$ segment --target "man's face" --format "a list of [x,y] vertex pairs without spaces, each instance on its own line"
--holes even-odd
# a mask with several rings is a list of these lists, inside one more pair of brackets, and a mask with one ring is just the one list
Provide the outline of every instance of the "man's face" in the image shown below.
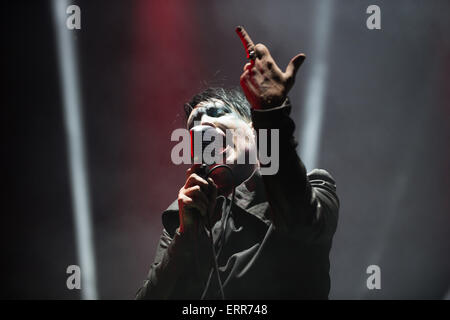
[[[196,125],[208,125],[213,127],[221,133],[226,134],[228,129],[232,132],[233,146],[227,145],[223,152],[226,152],[226,163],[232,167],[235,176],[240,184],[247,179],[253,172],[256,166],[256,149],[255,134],[251,123],[247,122],[243,119],[233,110],[227,106],[220,100],[215,99],[211,101],[200,102],[192,111],[187,121],[187,126],[189,130]],[[245,164],[240,160],[238,165],[238,159],[245,159]]]

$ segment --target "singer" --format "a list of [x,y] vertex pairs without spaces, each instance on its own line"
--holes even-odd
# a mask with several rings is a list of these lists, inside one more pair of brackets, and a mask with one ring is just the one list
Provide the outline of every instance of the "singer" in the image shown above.
[[[288,94],[294,83],[296,73],[305,59],[303,53],[293,57],[284,72],[278,67],[266,46],[262,44],[254,44],[244,28],[237,26],[236,31],[244,45],[248,60],[239,81],[243,91],[218,88],[210,88],[194,97],[185,107],[188,128],[194,130],[196,125],[224,132],[228,129],[236,129],[247,134],[233,136],[234,145],[226,148],[226,166],[194,165],[187,172],[186,182],[179,192],[177,200],[162,214],[163,230],[154,261],[146,280],[135,296],[139,299],[327,299],[330,289],[329,264],[329,254],[337,225],[339,205],[335,182],[331,175],[325,170],[315,169],[308,173],[296,152],[296,143],[293,135],[295,124],[289,116],[291,105]],[[260,173],[262,164],[248,158],[259,145],[257,141],[259,129],[279,130],[279,169],[275,174],[265,175]],[[234,160],[244,153],[248,161],[239,164]]]

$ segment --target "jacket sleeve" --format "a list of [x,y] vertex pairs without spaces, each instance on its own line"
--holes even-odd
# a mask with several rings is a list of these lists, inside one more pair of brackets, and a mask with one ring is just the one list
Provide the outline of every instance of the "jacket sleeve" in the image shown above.
[[189,251],[185,249],[188,244],[187,239],[183,239],[183,236],[176,232],[173,238],[169,235],[166,229],[164,229],[161,236],[157,249],[154,261],[150,268],[147,279],[144,281],[143,285],[138,291],[136,295],[136,299],[166,299],[170,297],[177,281],[182,273],[182,267],[185,266],[191,257]]
[[[336,229],[338,214],[339,202],[336,192],[336,188],[334,180],[330,174],[324,170],[313,170],[308,176],[303,163],[297,154],[296,149],[297,144],[293,135],[295,127],[293,120],[289,117],[291,106],[288,98],[280,107],[264,110],[252,110],[253,125],[257,132],[259,151],[261,151],[260,129],[268,129],[267,137],[271,136],[271,130],[278,130],[279,134],[278,144],[279,148],[278,156],[279,164],[278,171],[273,174],[262,174],[267,197],[271,206],[272,218],[275,228],[282,232],[305,241],[319,241],[331,239]],[[269,144],[278,143],[269,139]],[[270,150],[270,146],[266,149]],[[270,155],[273,157],[278,155]]]

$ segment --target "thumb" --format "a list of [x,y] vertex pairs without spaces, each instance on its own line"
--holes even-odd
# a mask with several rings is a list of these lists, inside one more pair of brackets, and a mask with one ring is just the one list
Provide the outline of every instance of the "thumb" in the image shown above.
[[295,76],[298,70],[302,64],[306,57],[303,53],[301,53],[292,58],[287,66],[285,74],[287,79],[291,78],[295,78]]

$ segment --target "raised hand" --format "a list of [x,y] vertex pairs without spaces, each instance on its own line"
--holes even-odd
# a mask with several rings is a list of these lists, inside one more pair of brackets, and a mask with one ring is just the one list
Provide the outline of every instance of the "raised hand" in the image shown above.
[[278,67],[266,46],[260,43],[255,45],[248,34],[243,27],[239,26],[236,31],[242,42],[247,54],[247,58],[251,60],[244,67],[244,71],[240,78],[240,83],[248,101],[254,109],[266,109],[279,106],[284,102],[289,91],[292,87],[295,81],[295,76],[298,70],[305,58],[305,54],[298,54],[292,58],[284,72]]

